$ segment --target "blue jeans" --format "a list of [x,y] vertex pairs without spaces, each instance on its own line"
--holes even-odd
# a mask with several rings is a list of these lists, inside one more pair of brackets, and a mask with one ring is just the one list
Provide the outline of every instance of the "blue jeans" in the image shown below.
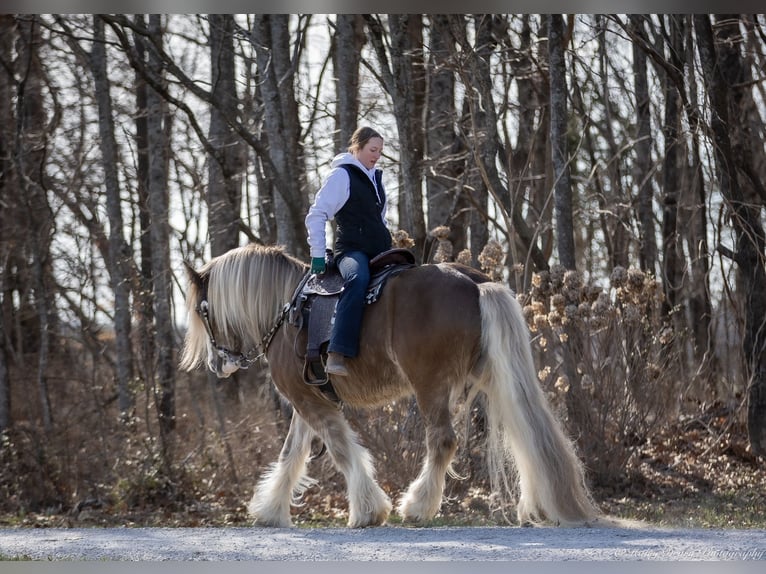
[[336,264],[344,280],[344,288],[337,305],[334,324],[328,348],[329,352],[336,352],[348,357],[355,357],[359,350],[359,339],[365,302],[365,294],[370,281],[369,260],[368,256],[360,251],[351,251],[345,253],[336,260]]

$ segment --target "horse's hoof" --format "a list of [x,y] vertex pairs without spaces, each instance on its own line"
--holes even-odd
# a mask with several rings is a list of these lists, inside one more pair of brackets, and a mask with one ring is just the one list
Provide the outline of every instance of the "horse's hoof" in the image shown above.
[[360,528],[375,527],[384,525],[387,521],[389,513],[387,512],[382,512],[378,514],[359,518],[353,520],[349,519],[348,527],[353,528]]

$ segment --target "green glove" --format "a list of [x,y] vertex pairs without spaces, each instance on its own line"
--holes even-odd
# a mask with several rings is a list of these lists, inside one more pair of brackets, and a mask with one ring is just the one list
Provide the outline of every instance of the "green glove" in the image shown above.
[[311,270],[310,270],[312,274],[319,274],[325,271],[325,257],[312,257],[311,262]]

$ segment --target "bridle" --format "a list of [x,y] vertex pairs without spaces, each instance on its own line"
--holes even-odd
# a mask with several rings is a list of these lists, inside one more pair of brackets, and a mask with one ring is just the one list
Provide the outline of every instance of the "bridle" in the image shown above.
[[207,332],[211,345],[216,351],[218,357],[228,363],[234,364],[240,369],[246,369],[265,355],[278,330],[283,323],[290,307],[289,303],[284,306],[276,318],[274,324],[262,339],[259,345],[254,347],[245,353],[241,352],[233,351],[222,345],[218,345],[213,333],[209,317],[209,302],[204,298],[196,307],[196,311],[200,317]]
[[275,336],[288,314],[294,302],[309,278],[311,274],[306,274],[296,289],[291,300],[284,305],[275,319],[271,328],[262,338],[260,344],[254,347],[245,353],[233,351],[222,345],[218,345],[214,336],[209,316],[209,303],[205,297],[198,304],[195,309],[202,321],[209,338],[210,343],[215,350],[218,357],[227,363],[235,364],[239,369],[246,369],[261,358],[265,356]]

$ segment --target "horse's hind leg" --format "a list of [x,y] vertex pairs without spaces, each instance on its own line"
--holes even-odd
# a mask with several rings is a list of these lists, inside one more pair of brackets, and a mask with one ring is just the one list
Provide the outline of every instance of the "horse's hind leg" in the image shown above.
[[329,406],[324,410],[317,408],[312,410],[309,423],[323,441],[336,466],[343,474],[347,483],[349,510],[348,526],[354,528],[382,525],[386,522],[392,507],[390,499],[377,483],[372,458],[368,450],[359,444],[356,433],[352,430],[343,416],[335,407]]
[[448,405],[445,400],[423,401],[418,398],[419,405],[427,405],[425,410],[421,407],[426,427],[427,454],[419,475],[411,484],[399,503],[398,511],[405,522],[420,522],[430,520],[436,515],[441,505],[446,473],[457,449],[457,440],[453,429]]
[[310,453],[313,431],[298,414],[294,412],[286,439],[277,461],[261,478],[256,486],[254,494],[248,506],[249,513],[257,525],[267,526],[286,527],[291,526],[290,505],[307,488],[313,484],[312,480],[306,476],[306,463]]

